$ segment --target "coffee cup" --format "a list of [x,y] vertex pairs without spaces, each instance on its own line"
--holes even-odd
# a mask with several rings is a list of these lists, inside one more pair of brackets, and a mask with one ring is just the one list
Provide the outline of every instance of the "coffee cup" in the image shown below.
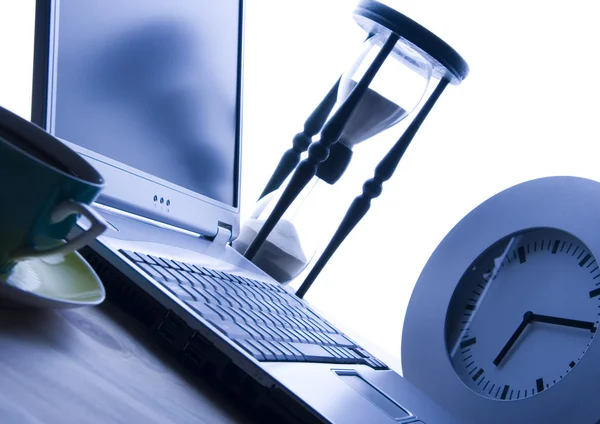
[[[0,106],[0,274],[8,273],[19,260],[69,253],[88,244],[106,229],[106,224],[102,217],[89,206],[96,199],[104,185],[103,177],[82,157],[56,138],[39,127]],[[64,240],[82,214],[91,222],[89,229],[68,241]]]

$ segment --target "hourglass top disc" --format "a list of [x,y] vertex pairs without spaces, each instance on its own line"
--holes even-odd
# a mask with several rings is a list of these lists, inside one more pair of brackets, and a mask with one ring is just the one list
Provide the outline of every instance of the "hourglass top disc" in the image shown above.
[[361,0],[354,12],[354,17],[358,24],[366,31],[372,34],[389,31],[398,35],[407,42],[412,48],[417,50],[426,57],[430,58],[433,66],[433,72],[436,77],[445,77],[453,84],[458,85],[467,77],[469,70],[468,63],[449,45],[437,36],[419,24],[394,9],[375,0]]

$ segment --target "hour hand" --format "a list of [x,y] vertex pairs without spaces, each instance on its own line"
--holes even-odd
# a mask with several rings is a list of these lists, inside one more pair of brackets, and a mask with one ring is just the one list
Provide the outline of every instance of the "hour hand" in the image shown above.
[[533,314],[530,310],[524,314],[522,321],[516,330],[502,349],[496,358],[494,359],[493,364],[497,367],[508,353],[519,337],[523,332],[529,323],[531,323]]
[[544,323],[584,329],[590,330],[592,332],[596,331],[595,323],[592,322],[556,317],[543,315],[533,314],[532,321]]

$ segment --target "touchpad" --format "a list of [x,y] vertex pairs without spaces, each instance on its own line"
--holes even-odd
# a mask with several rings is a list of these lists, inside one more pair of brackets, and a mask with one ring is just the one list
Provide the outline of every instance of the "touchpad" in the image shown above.
[[333,370],[343,381],[351,387],[394,420],[400,420],[406,418],[412,417],[414,416],[369,382],[367,381],[354,370]]

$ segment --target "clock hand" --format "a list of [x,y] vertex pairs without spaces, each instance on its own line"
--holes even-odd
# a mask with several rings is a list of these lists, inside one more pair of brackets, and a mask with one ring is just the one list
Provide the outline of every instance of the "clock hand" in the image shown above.
[[595,323],[593,322],[570,319],[543,315],[533,314],[532,320],[535,322],[547,323],[552,324],[577,328],[586,329],[595,332],[596,330]]
[[534,315],[530,310],[524,314],[522,322],[504,346],[496,358],[494,359],[493,364],[496,366],[498,366],[517,340],[529,323],[533,321],[532,319]]

